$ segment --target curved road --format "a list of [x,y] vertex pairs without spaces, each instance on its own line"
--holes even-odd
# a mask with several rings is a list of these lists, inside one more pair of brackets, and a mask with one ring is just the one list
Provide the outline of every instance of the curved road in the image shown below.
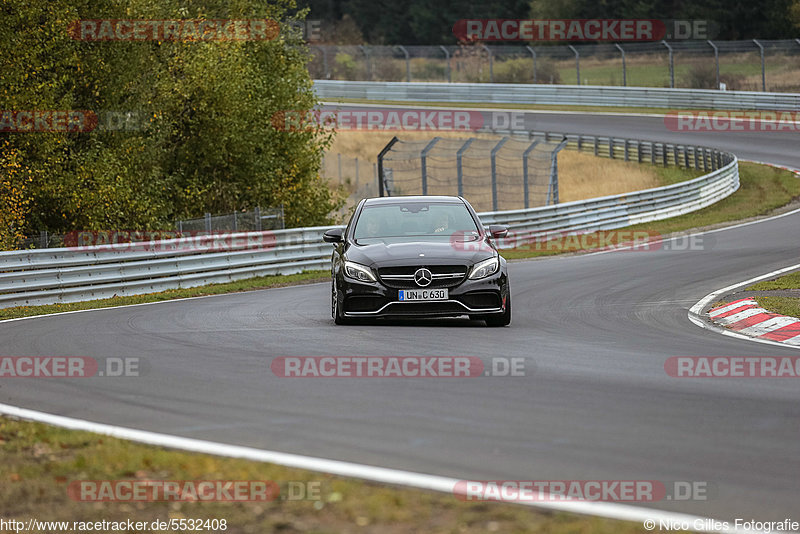
[[[511,263],[510,270],[515,310],[511,328],[488,329],[463,320],[335,327],[329,316],[329,285],[318,284],[0,323],[4,355],[139,357],[145,362],[143,376],[132,378],[0,380],[0,402],[93,421],[215,441],[460,478],[560,480],[583,479],[701,481],[709,485],[707,501],[661,501],[647,506],[725,519],[782,520],[796,512],[800,486],[800,388],[794,379],[679,379],[666,376],[663,366],[667,357],[683,355],[798,355],[796,350],[733,339],[691,325],[687,309],[712,290],[798,262],[800,213],[704,236],[704,249],[621,252]],[[274,377],[269,366],[275,356],[386,355],[521,357],[526,359],[526,377],[461,379],[287,379]],[[685,141],[690,135],[666,132],[661,118],[530,113],[535,129]],[[704,144],[730,149],[741,157],[800,167],[800,135],[776,134],[698,134]]]

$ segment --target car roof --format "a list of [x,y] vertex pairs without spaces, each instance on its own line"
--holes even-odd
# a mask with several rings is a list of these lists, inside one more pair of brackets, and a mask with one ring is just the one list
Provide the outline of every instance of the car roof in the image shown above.
[[460,197],[452,196],[429,196],[424,195],[420,196],[408,196],[380,197],[370,198],[366,199],[365,205],[395,204],[402,203],[432,202],[447,203],[463,203]]

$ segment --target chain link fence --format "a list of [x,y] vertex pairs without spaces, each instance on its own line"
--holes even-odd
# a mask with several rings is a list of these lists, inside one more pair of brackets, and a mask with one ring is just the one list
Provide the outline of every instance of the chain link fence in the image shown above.
[[383,157],[383,169],[385,193],[391,196],[408,195],[458,195],[468,197],[477,211],[513,210],[558,203],[558,186],[557,155],[566,143],[542,138],[531,139],[521,136],[498,136],[494,139],[472,137],[466,138],[435,138],[420,141],[398,139]]
[[17,249],[52,248],[75,246],[75,242],[80,234],[91,234],[87,237],[95,244],[109,244],[117,242],[128,242],[149,241],[155,239],[170,239],[186,234],[194,236],[224,232],[242,232],[284,229],[284,213],[283,206],[273,208],[263,208],[220,215],[207,214],[202,218],[177,220],[173,229],[147,230],[125,228],[79,231],[62,234],[41,231],[38,235],[28,236],[18,242]]
[[670,41],[616,44],[536,45],[390,46],[310,45],[313,58],[308,67],[313,78],[358,81],[473,82],[562,84],[718,89],[722,83],[724,89],[781,92],[800,92],[800,39],[788,40],[710,41]]

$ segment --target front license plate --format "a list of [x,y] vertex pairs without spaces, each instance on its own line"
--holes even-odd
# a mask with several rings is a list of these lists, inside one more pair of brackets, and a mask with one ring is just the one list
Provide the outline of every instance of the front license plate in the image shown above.
[[423,290],[399,290],[399,301],[433,301],[448,300],[448,289],[427,289]]

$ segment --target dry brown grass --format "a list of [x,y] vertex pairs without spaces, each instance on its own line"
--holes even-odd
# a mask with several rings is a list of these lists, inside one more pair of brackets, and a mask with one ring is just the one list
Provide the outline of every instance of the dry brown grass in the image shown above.
[[[560,202],[586,199],[641,190],[661,185],[658,174],[654,168],[646,164],[628,163],[617,160],[612,160],[570,150],[563,150],[558,155],[559,175],[559,192]],[[373,165],[377,160],[377,155],[397,132],[355,131],[339,131],[328,153],[323,174],[333,183],[338,183],[337,153],[342,154],[342,174],[346,181],[350,178],[352,193],[356,193],[353,181],[354,173],[353,157],[360,160],[360,175],[359,185],[374,183]],[[470,136],[486,139],[500,139],[496,135],[479,133],[467,134],[463,132],[400,132],[399,138],[408,141],[418,141],[430,139],[435,136],[447,138],[464,138]],[[480,199],[468,199],[474,203]]]

